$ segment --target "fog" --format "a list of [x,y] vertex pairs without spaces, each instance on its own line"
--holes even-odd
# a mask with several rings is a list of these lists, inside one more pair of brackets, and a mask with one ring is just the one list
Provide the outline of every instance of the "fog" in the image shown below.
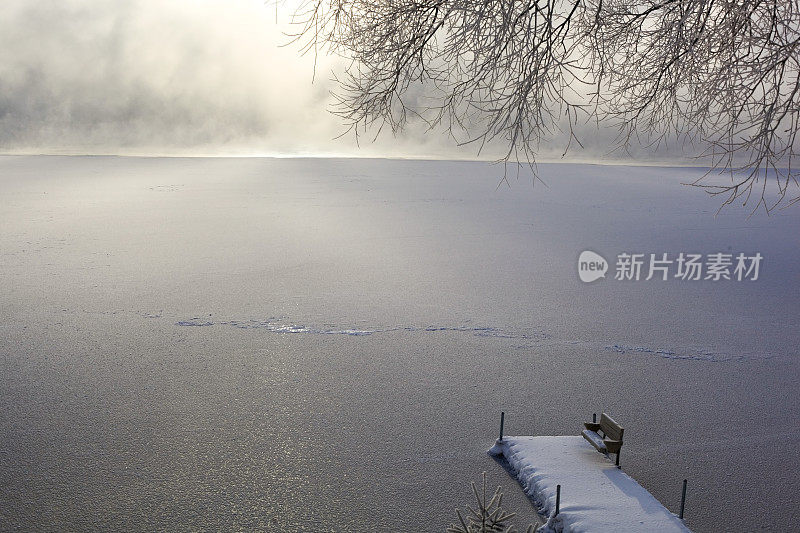
[[[0,153],[74,153],[174,155],[327,155],[454,158],[467,159],[479,157],[476,146],[460,146],[441,131],[428,132],[418,123],[396,137],[384,131],[374,143],[370,134],[357,143],[353,135],[336,138],[345,131],[339,118],[331,114],[331,70],[341,71],[344,62],[321,53],[315,65],[313,54],[301,55],[299,44],[290,45],[292,7],[251,0],[159,1],[153,0],[77,0],[32,2],[9,0],[0,10]],[[587,126],[579,129],[586,149],[570,151],[570,160],[635,159],[675,160],[676,151],[669,150],[656,154],[643,151],[606,156],[615,132]],[[544,159],[559,159],[567,139],[558,135],[540,151]],[[502,153],[501,147],[489,145],[479,156],[494,159]],[[425,98],[421,90],[414,98]]]
[[[276,48],[282,37],[273,19],[268,20],[266,7],[257,2],[157,2],[149,0],[73,2],[36,2],[13,1],[5,5],[0,30],[0,142],[8,149],[47,148],[70,151],[164,151],[213,148],[240,150],[261,146],[273,151],[303,151],[314,138],[330,138],[334,132],[330,121],[315,121],[314,116],[325,117],[326,84],[311,84],[311,70],[290,51]],[[290,90],[292,85],[301,85],[303,90]]]

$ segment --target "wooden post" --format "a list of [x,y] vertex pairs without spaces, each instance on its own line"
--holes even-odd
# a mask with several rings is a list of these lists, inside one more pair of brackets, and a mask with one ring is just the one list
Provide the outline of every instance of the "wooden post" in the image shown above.
[[561,489],[561,485],[559,484],[557,485],[556,498],[556,505],[554,517],[558,515],[560,511],[560,505]]
[[596,413],[593,413],[593,423],[597,424],[596,423]]
[[620,464],[619,463],[621,447],[620,450],[617,451],[616,456],[615,464],[619,469]]
[[501,412],[500,430],[500,434],[499,439],[501,441],[503,440],[504,422],[504,412]]
[[684,479],[683,482],[681,502],[680,507],[679,518],[682,519],[684,518],[684,512],[686,495],[687,485],[687,479]]

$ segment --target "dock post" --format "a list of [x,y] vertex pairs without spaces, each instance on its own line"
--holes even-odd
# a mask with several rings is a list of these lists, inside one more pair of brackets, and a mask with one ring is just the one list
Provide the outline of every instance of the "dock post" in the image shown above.
[[684,518],[684,512],[686,495],[687,485],[687,479],[684,479],[683,482],[681,502],[680,507],[679,518],[682,519]]
[[504,412],[501,412],[500,430],[499,441],[502,441],[503,439],[504,423]]
[[558,515],[560,511],[560,505],[561,489],[561,485],[559,484],[557,485],[556,496],[556,504],[554,517]]

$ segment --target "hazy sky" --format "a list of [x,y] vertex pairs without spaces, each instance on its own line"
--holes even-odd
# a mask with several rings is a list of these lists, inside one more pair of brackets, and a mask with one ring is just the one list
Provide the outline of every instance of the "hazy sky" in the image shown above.
[[[0,152],[171,154],[327,154],[469,158],[477,156],[474,147],[459,147],[442,133],[414,128],[397,138],[384,133],[374,145],[364,138],[359,149],[352,138],[335,139],[343,130],[338,118],[329,113],[330,69],[337,67],[333,58],[321,58],[313,84],[313,56],[301,57],[298,46],[279,47],[290,40],[282,33],[288,29],[289,11],[283,7],[276,16],[275,6],[256,0],[69,0],[51,1],[3,0],[0,6]],[[591,144],[584,154],[591,158],[607,150],[612,132],[592,133],[586,137]]]

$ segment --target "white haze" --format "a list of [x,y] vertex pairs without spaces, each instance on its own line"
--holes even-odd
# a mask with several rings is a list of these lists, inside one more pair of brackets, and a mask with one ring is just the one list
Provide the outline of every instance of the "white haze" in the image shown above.
[[[319,56],[314,82],[314,55],[300,56],[299,45],[287,46],[291,9],[252,0],[222,1],[90,0],[43,1],[5,0],[0,8],[0,153],[113,153],[130,154],[339,155],[473,158],[478,155],[474,146],[460,147],[441,131],[427,132],[418,124],[396,137],[384,132],[374,144],[370,135],[358,145],[353,137],[335,138],[344,131],[340,120],[330,113],[331,69],[340,66],[332,57]],[[597,132],[589,126],[581,137],[587,148],[570,152],[573,159],[601,158],[611,145],[613,131]],[[545,157],[559,157],[566,142],[559,138],[541,151]],[[489,148],[480,156],[496,158],[501,151]],[[653,159],[652,154],[638,153],[628,157]],[[678,155],[670,149],[657,158],[664,161],[666,154]]]

